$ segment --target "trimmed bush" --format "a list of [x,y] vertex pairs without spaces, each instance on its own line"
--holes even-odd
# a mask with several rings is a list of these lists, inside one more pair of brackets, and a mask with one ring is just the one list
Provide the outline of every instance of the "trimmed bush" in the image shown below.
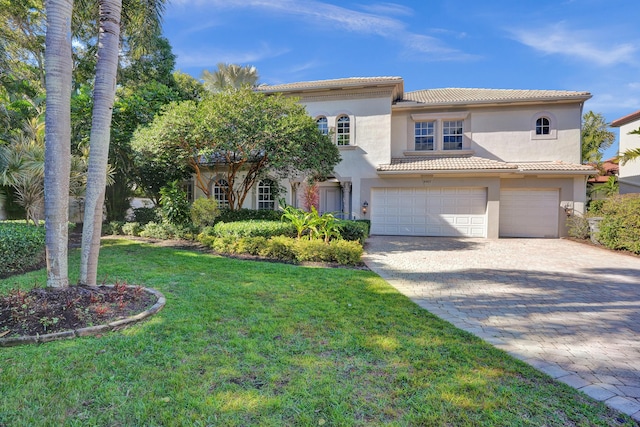
[[2,277],[36,267],[44,261],[45,245],[45,231],[44,227],[36,227],[31,225],[11,223],[0,223],[0,277]]
[[334,261],[342,265],[354,265],[360,263],[363,252],[363,247],[359,243],[355,241],[338,240],[330,243],[332,250]]
[[191,225],[175,225],[165,221],[159,223],[151,222],[145,225],[143,229],[140,233],[140,237],[154,238],[163,240],[172,239],[180,239],[195,240],[198,231]]
[[202,197],[196,199],[191,206],[190,215],[194,225],[200,228],[208,226],[214,226],[216,219],[220,214],[220,210],[218,206],[218,202],[214,199],[211,199]]
[[369,230],[370,224],[368,220],[339,220],[338,225],[341,236],[344,240],[353,241],[358,241],[362,244],[364,244],[369,234]]
[[321,262],[334,262],[343,265],[356,265],[360,263],[363,250],[362,246],[356,241],[335,240],[327,244],[319,239],[298,239],[282,236],[277,236],[267,239],[263,237],[246,237],[238,238],[230,236],[218,237],[202,234],[198,236],[199,241],[208,246],[218,253],[229,254],[243,254],[258,255],[262,257],[289,262],[293,261],[302,262],[306,261]]
[[133,236],[139,236],[141,231],[143,230],[143,227],[137,222],[126,222],[122,227],[122,231],[124,235]]
[[280,221],[282,215],[282,211],[270,210],[263,210],[241,209],[236,210],[222,209],[219,216],[217,217],[216,222],[223,222],[227,223],[232,222],[255,220]]
[[230,236],[238,238],[243,237],[257,237],[259,236],[267,238],[275,236],[288,236],[292,237],[296,235],[295,229],[291,223],[277,221],[263,220],[247,220],[249,221],[230,222],[232,223],[218,222],[211,230],[207,228],[206,233],[210,233],[217,237],[223,237]]
[[627,250],[640,255],[640,195],[634,194],[625,195],[612,197],[606,200],[601,209],[601,214],[603,218],[600,224],[600,231],[596,237],[598,241],[608,248],[620,250]]
[[158,213],[158,209],[155,207],[141,207],[139,208],[133,209],[134,221],[141,225],[145,225],[151,222],[156,222],[156,223],[160,221],[160,217]]
[[295,239],[283,236],[274,236],[268,240],[267,246],[262,250],[260,251],[259,255],[264,257],[287,261],[291,261],[296,260],[296,253],[295,248],[297,240]]

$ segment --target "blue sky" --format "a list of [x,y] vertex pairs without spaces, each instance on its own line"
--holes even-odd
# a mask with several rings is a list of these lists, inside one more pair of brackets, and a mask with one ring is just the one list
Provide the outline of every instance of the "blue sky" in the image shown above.
[[[349,77],[380,76],[400,76],[404,78],[406,91],[432,88],[457,87],[523,89],[547,89],[589,91],[593,96],[584,109],[602,113],[609,122],[640,109],[640,3],[636,0],[486,0],[422,0],[398,2],[287,0],[172,0],[165,13],[164,32],[177,56],[177,69],[198,78],[203,70],[213,70],[219,62],[257,66],[261,83],[272,84]],[[615,146],[605,153],[605,159],[617,153]]]

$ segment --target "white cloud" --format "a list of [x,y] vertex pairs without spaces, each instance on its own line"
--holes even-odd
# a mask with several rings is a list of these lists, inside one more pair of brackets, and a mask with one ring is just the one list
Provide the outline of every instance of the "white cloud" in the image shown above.
[[556,54],[580,59],[589,63],[601,66],[610,66],[625,63],[632,63],[638,48],[630,43],[612,43],[607,46],[601,40],[601,34],[589,31],[568,29],[563,21],[554,25],[543,28],[529,29],[515,29],[510,31],[515,40],[545,54]]
[[253,51],[241,52],[234,51],[232,52],[216,49],[197,49],[196,53],[189,52],[181,50],[176,51],[178,62],[180,67],[201,67],[205,69],[215,69],[220,62],[238,64],[253,64],[261,60],[280,56],[290,52],[286,49],[272,49],[263,43],[262,49]]
[[406,49],[417,49],[417,53],[432,53],[438,55],[437,60],[465,60],[471,57],[467,54],[451,47],[447,47],[445,43],[433,37],[408,31],[406,23],[389,15],[409,15],[413,13],[411,8],[393,3],[377,3],[370,5],[362,6],[364,12],[314,0],[307,1],[291,0],[174,0],[174,4],[190,10],[197,6],[204,6],[208,9],[233,9],[242,8],[257,9],[282,16],[293,16],[304,20],[355,33],[376,35],[399,43]]

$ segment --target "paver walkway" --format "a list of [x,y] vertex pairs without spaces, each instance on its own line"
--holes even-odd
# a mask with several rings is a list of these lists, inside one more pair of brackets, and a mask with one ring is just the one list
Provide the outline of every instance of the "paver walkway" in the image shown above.
[[640,258],[564,239],[473,239],[373,236],[366,243],[364,260],[368,267],[428,311],[479,337],[557,379],[640,421]]

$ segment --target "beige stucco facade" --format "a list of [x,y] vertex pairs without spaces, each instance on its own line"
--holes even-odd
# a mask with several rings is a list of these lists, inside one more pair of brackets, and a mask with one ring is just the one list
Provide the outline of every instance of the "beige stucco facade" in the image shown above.
[[[640,148],[640,135],[630,134],[630,132],[640,129],[640,111],[636,112],[612,122],[612,126],[619,127],[619,155],[623,155],[626,151]],[[635,159],[619,165],[619,174],[618,178],[620,194],[633,193],[640,193],[640,159]]]
[[[566,235],[565,221],[568,214],[583,213],[586,200],[586,178],[593,170],[580,164],[580,129],[583,104],[591,95],[584,92],[474,90],[470,89],[456,90],[449,89],[404,93],[402,79],[397,77],[379,77],[306,82],[258,88],[265,93],[282,93],[299,98],[312,118],[326,120],[330,134],[335,140],[339,117],[349,117],[349,145],[339,145],[342,160],[335,168],[334,176],[319,184],[322,211],[339,212],[344,218],[371,219],[373,231],[428,235],[435,229],[434,235],[477,235],[489,238],[501,237],[506,215],[515,216],[513,204],[507,206],[502,199],[508,195],[514,200],[523,199],[526,204],[528,194],[544,197],[547,207],[539,214],[546,217],[545,232],[528,231],[525,220],[522,234],[540,237],[557,237]],[[433,122],[434,149],[416,149],[415,134],[416,122]],[[301,206],[301,183],[303,176],[280,183],[287,191],[281,197],[294,206]],[[445,128],[452,122],[462,124],[461,144],[453,149],[445,149]],[[256,192],[245,201],[244,207],[256,208]],[[395,223],[394,215],[402,217],[397,227],[385,228],[385,222]],[[548,128],[542,133],[535,131],[542,117]],[[477,221],[473,234],[469,234],[465,221]],[[427,198],[416,205],[411,198]],[[470,205],[465,198],[474,198]]]

